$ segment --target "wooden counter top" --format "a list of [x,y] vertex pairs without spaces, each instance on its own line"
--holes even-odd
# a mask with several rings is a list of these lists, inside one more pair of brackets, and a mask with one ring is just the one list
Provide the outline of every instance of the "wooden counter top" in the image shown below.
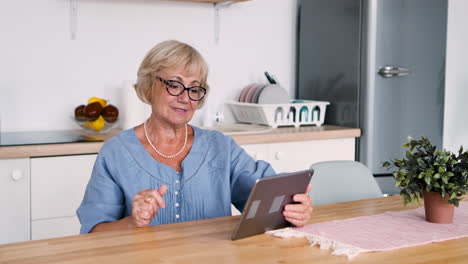
[[[350,261],[343,257],[331,255],[328,250],[320,250],[318,246],[311,247],[305,238],[278,238],[264,234],[235,241],[230,240],[231,234],[240,217],[234,216],[184,223],[164,225],[120,231],[97,233],[51,239],[0,245],[0,263],[165,263],[293,263],[297,264],[306,263],[373,263],[418,263],[433,264],[446,263],[457,264],[465,263],[468,258],[468,238],[457,239],[388,251],[360,254]],[[321,222],[382,213],[386,211],[398,211],[416,208],[416,204],[404,207],[399,196],[315,206],[314,215],[311,222]]]
[[243,135],[238,135],[232,136],[237,143],[241,145],[246,144],[261,144],[268,143],[287,142],[296,141],[319,140],[329,139],[346,138],[353,138],[361,136],[359,128],[349,128],[329,125],[325,125],[320,127],[312,126],[306,126],[297,128],[293,127],[286,127],[274,129],[270,132],[257,134]]
[[[0,159],[19,158],[39,157],[46,156],[74,155],[85,154],[98,153],[104,142],[79,142],[77,143],[53,144],[25,145],[15,146],[0,146]],[[105,134],[91,134],[81,130],[71,130],[70,132],[93,137],[104,141],[112,137],[120,132],[120,129],[115,129]]]
[[[299,127],[300,128],[288,127],[278,128],[266,133],[235,135],[232,136],[237,143],[242,145],[249,144],[260,144],[281,142],[316,140],[360,137],[360,129],[340,127],[336,126],[325,125],[320,127],[311,126]],[[12,146],[8,146],[0,147],[0,159],[15,158],[22,158],[48,156],[85,154],[98,153],[104,142],[88,142],[86,143],[52,144],[36,145]],[[99,137],[105,140],[117,134],[120,130],[114,130],[108,134],[97,134],[91,136]]]

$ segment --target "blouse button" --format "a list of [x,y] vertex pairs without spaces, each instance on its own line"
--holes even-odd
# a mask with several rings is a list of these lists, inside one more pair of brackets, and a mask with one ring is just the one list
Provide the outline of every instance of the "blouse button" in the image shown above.
[[175,203],[175,207],[178,207],[179,205],[179,203]]
[[179,183],[181,182],[178,180],[176,180],[177,185]]
[[178,195],[178,191],[173,192],[176,194],[174,195]]

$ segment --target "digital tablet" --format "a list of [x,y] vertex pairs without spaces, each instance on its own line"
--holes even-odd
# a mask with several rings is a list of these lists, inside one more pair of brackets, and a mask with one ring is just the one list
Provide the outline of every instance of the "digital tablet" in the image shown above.
[[305,193],[309,183],[313,174],[313,169],[295,172],[258,179],[251,191],[240,220],[235,229],[231,238],[235,240],[266,232],[267,231],[281,228],[291,225],[285,219],[282,213],[285,205],[293,203],[293,195],[300,193]]

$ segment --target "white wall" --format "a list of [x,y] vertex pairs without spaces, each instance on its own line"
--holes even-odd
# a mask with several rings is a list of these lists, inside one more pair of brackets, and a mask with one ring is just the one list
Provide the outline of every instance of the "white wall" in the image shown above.
[[[70,40],[69,1],[65,0],[0,0],[0,113],[1,131],[67,129],[77,128],[71,118],[74,107],[85,102],[88,97],[99,96],[110,100],[123,109],[121,97],[123,80],[134,80],[139,63],[145,54],[154,44],[167,39],[176,39],[190,43],[200,50],[207,60],[211,68],[209,81],[213,89],[207,104],[215,110],[222,109],[223,101],[235,99],[244,85],[254,81],[264,81],[263,71],[268,70],[276,74],[293,97],[295,44],[294,37],[296,0],[256,0],[235,4],[220,11],[220,42],[214,43],[214,9],[212,4],[153,0],[78,0],[78,32],[76,40]],[[466,63],[468,59],[468,20],[465,14],[468,9],[468,0],[449,0],[446,91],[445,101],[444,148],[455,150],[462,144],[468,147],[468,122],[466,106],[468,101],[468,77]],[[200,124],[201,111],[194,119],[194,123]]]
[[[266,69],[274,74],[293,95],[295,44],[294,38],[296,1],[272,0],[257,0],[234,4],[220,10],[220,41],[215,43],[214,4],[155,0],[78,0],[77,39],[71,41],[69,0],[19,0],[11,1],[1,0],[0,5],[0,109],[1,131],[68,129],[77,128],[72,120],[73,110],[77,105],[85,103],[88,97],[96,96],[108,99],[119,107],[123,108],[121,96],[124,80],[135,80],[138,66],[146,52],[158,42],[168,39],[176,39],[193,45],[204,55],[210,66],[209,82],[213,90],[207,103],[214,110],[222,110],[224,101],[235,99],[245,85],[251,82],[266,82],[263,73]],[[194,123],[199,124],[202,112],[195,116]]]
[[466,150],[468,147],[468,68],[467,64],[468,60],[468,19],[467,15],[468,7],[468,1],[464,0],[449,0],[448,23],[447,53],[446,76],[445,112],[444,121],[444,148],[449,149],[456,152],[462,144]]

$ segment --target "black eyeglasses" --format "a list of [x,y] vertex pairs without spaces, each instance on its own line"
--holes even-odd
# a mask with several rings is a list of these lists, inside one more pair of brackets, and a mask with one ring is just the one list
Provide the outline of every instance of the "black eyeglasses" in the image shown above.
[[165,84],[167,92],[171,95],[174,96],[178,96],[184,93],[185,90],[189,91],[188,92],[189,99],[195,101],[199,101],[204,98],[206,94],[206,90],[204,87],[200,86],[185,87],[181,82],[173,80],[166,80],[159,77],[155,77],[160,81]]

